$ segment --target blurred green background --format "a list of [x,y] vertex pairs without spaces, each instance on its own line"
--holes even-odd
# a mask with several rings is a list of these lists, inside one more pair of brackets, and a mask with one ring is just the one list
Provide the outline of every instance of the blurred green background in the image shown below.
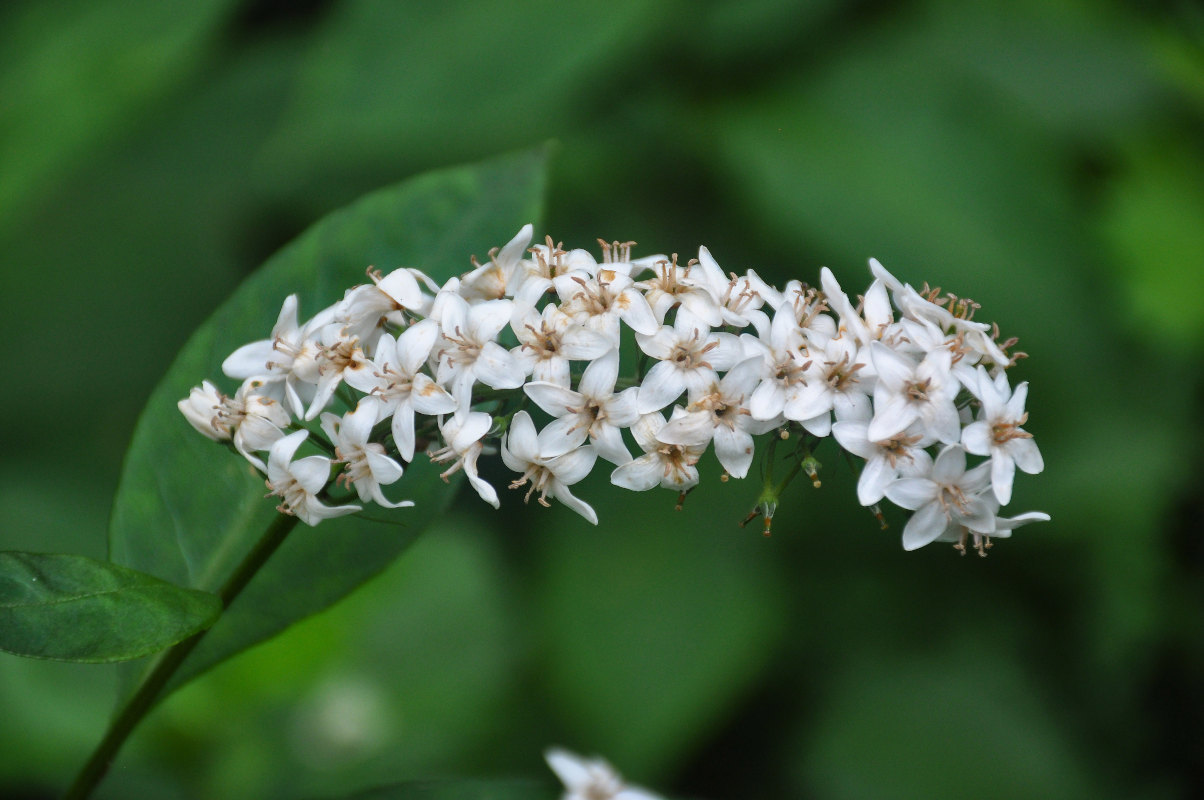
[[[1030,424],[1048,464],[1041,477],[1019,476],[1013,510],[1047,510],[1053,522],[1023,529],[981,561],[937,545],[909,555],[899,547],[900,514],[885,534],[857,504],[848,471],[829,449],[822,490],[796,485],[769,538],[737,526],[759,491],[755,481],[720,483],[714,461],[680,514],[669,492],[628,495],[597,474],[577,492],[601,512],[597,530],[562,509],[525,508],[511,495],[498,515],[470,495],[390,570],[340,605],[214,671],[171,698],[126,747],[98,797],[331,797],[412,776],[543,775],[540,752],[551,743],[606,755],[632,779],[684,798],[1183,798],[1204,793],[1204,554],[1201,538],[1201,354],[1204,331],[1204,17],[1194,3],[696,0],[393,3],[343,0],[7,2],[0,11],[0,329],[6,377],[0,399],[0,548],[104,554],[108,508],[136,415],[185,338],[256,264],[327,211],[411,174],[558,139],[545,231],[577,247],[601,238],[638,240],[636,255],[710,248],[724,268],[813,281],[827,264],[851,292],[868,286],[870,255],[904,279],[967,294],[1032,356],[1012,373],[1030,383]],[[0,657],[0,796],[45,797],[60,791],[103,733],[115,670]],[[467,257],[504,242],[464,242]]]

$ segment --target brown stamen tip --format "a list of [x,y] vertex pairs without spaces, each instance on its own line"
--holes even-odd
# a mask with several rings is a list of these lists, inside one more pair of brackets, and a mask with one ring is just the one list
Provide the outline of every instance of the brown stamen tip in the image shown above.
[[675,511],[682,511],[684,504],[686,498],[687,492],[683,491],[680,492],[675,505]]
[[764,520],[763,536],[769,538],[771,535],[772,516],[767,516]]

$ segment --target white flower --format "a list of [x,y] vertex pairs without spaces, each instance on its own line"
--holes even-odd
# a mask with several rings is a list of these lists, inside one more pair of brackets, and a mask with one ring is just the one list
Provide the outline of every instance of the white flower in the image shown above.
[[639,416],[636,410],[636,388],[632,387],[615,395],[614,390],[618,375],[619,351],[612,350],[585,368],[576,391],[551,383],[531,382],[524,385],[524,391],[542,410],[557,418],[539,433],[540,454],[547,458],[563,455],[584,444],[587,436],[598,455],[616,464],[624,464],[632,459],[624,444],[621,429],[634,424]]
[[704,447],[713,440],[717,457],[723,467],[733,478],[744,478],[753,459],[754,445],[752,435],[764,433],[777,425],[780,420],[754,420],[747,407],[747,399],[756,385],[762,368],[762,360],[758,355],[733,367],[724,377],[688,405],[684,414],[676,416],[659,431],[657,437],[663,444]]
[[1002,505],[1010,502],[1016,467],[1027,474],[1036,474],[1044,470],[1043,458],[1031,435],[1020,427],[1028,418],[1024,409],[1027,393],[1027,383],[1020,383],[1013,393],[1009,388],[1006,376],[1003,372],[992,379],[980,365],[973,393],[981,400],[982,407],[977,420],[963,429],[961,441],[967,452],[991,458],[991,484],[996,497]]
[[900,476],[914,477],[928,474],[932,467],[932,458],[923,448],[935,443],[935,438],[919,431],[918,426],[913,424],[904,432],[882,441],[870,441],[867,437],[868,422],[847,420],[834,423],[831,431],[842,448],[866,461],[859,477],[857,489],[859,502],[864,506],[870,506],[880,501],[885,495],[887,486]]
[[716,370],[728,370],[742,359],[743,353],[740,340],[730,333],[710,333],[710,327],[680,309],[672,328],[663,327],[653,335],[636,334],[637,343],[645,353],[659,360],[644,377],[638,396],[638,409],[641,414],[663,409],[688,389],[691,400],[708,389],[717,379]]
[[553,281],[562,302],[560,308],[562,312],[570,315],[575,322],[604,335],[617,347],[620,339],[620,320],[637,333],[652,335],[660,328],[660,320],[655,316],[648,302],[628,275],[608,268],[597,270],[596,277],[574,274],[559,276]]
[[282,513],[295,515],[311,526],[316,525],[324,519],[347,515],[362,511],[361,507],[353,505],[330,507],[320,502],[316,496],[325,486],[329,478],[332,463],[329,458],[318,455],[292,460],[296,451],[308,436],[308,431],[302,430],[285,436],[272,445],[269,455],[266,484],[272,495],[282,497],[277,509]]
[[285,299],[270,339],[257,341],[241,347],[224,360],[221,369],[227,376],[241,380],[256,377],[261,378],[264,384],[264,394],[286,401],[293,414],[298,417],[304,417],[306,407],[314,392],[313,384],[317,384],[317,370],[318,344],[313,338],[316,333],[333,321],[334,306],[326,308],[303,326],[297,321],[298,299],[294,293]]
[[928,476],[902,477],[889,484],[885,491],[886,497],[899,506],[915,511],[903,530],[903,545],[906,550],[913,550],[937,540],[950,525],[965,527],[974,532],[990,535],[996,528],[995,510],[998,505],[993,496],[983,494],[989,485],[989,465],[985,463],[967,471],[964,449],[959,445],[948,445],[938,455]]
[[670,260],[661,260],[654,265],[655,276],[639,282],[635,285],[644,291],[646,300],[652,309],[658,322],[663,322],[669,310],[677,304],[707,326],[716,327],[723,324],[723,316],[720,310],[718,300],[707,285],[705,278],[692,279],[690,274],[693,263],[685,268],[678,266],[676,253]]
[[577,324],[555,304],[549,303],[541,313],[530,307],[522,307],[517,304],[511,327],[521,344],[511,352],[524,375],[531,375],[535,381],[548,382],[568,388],[571,382],[570,361],[592,361],[614,348],[614,344],[609,337]]
[[459,407],[457,414],[467,412],[471,405],[472,386],[477,380],[495,389],[512,389],[521,386],[525,378],[511,353],[494,340],[509,321],[513,303],[508,300],[488,300],[469,305],[461,296],[440,294],[443,301],[440,323],[443,337],[433,350],[438,362],[436,380],[449,388]]
[[341,417],[331,413],[322,414],[321,427],[335,446],[336,462],[345,464],[344,470],[336,479],[348,486],[354,486],[362,502],[374,501],[385,507],[392,508],[413,506],[413,501],[391,502],[383,494],[380,486],[392,484],[402,477],[403,467],[386,455],[384,445],[368,441],[377,418],[380,401],[371,396],[365,396],[359,403],[356,410]]
[[522,476],[509,484],[513,490],[529,483],[529,488],[524,499],[529,500],[532,493],[539,491],[538,503],[549,507],[548,497],[557,499],[592,523],[597,525],[597,515],[591,507],[573,495],[567,487],[584,478],[591,471],[596,459],[596,451],[587,445],[555,457],[548,457],[540,451],[539,439],[531,418],[525,411],[519,411],[514,416],[502,441],[501,454],[505,465]]
[[[696,465],[706,448],[706,444],[678,445],[664,443],[657,437],[666,424],[664,416],[659,411],[645,414],[631,427],[632,434],[645,454],[612,471],[611,484],[635,491],[645,491],[659,485],[683,493],[699,483],[699,475]],[[675,418],[685,412],[678,406],[675,410]]]
[[395,269],[383,278],[380,272],[371,268],[366,272],[374,283],[352,287],[336,307],[335,320],[344,325],[344,335],[349,338],[356,338],[371,344],[383,329],[383,322],[387,320],[399,324],[405,324],[404,316],[399,312],[408,311],[420,316],[426,316],[429,312],[434,298],[423,292],[419,282],[431,283],[430,278],[419,270],[408,268]]
[[313,362],[313,369],[298,372],[299,377],[316,385],[311,403],[305,415],[306,420],[315,419],[326,408],[338,387],[344,380],[358,374],[371,375],[374,371],[374,366],[365,353],[361,341],[348,333],[348,329],[332,324],[324,327],[320,332],[316,358]]
[[191,425],[199,432],[213,441],[227,441],[231,439],[232,433],[228,424],[219,418],[218,412],[226,398],[210,381],[206,380],[199,386],[191,389],[188,397],[178,402],[177,407]]
[[433,416],[454,412],[458,405],[449,393],[421,371],[438,335],[438,325],[430,319],[414,323],[395,339],[390,333],[382,335],[378,344],[372,370],[357,370],[347,374],[346,382],[356,389],[380,399],[377,422],[391,416],[394,442],[403,461],[412,461],[415,448],[415,412]]
[[188,398],[179,402],[178,407],[195,429],[212,439],[219,441],[231,440],[236,450],[258,469],[262,471],[266,469],[264,463],[252,452],[267,450],[284,435],[282,429],[290,425],[291,417],[278,401],[258,393],[262,385],[261,379],[251,378],[243,382],[234,398],[222,394],[208,381],[192,389]]
[[659,796],[639,787],[628,785],[609,763],[600,758],[586,759],[564,750],[555,748],[545,752],[545,760],[566,788],[560,800],[662,800]]
[[716,300],[723,319],[723,324],[742,328],[752,325],[759,331],[767,330],[769,318],[761,309],[767,303],[772,309],[783,300],[781,293],[762,280],[754,271],[750,270],[743,276],[725,274],[707,248],[703,246],[699,250],[699,255],[691,278],[703,282]]
[[876,341],[869,346],[872,362],[878,376],[874,391],[874,415],[866,435],[872,441],[882,441],[902,432],[916,420],[920,420],[925,429],[943,443],[952,444],[960,440],[961,426],[954,400],[961,385],[951,374],[951,355],[947,349],[930,352],[919,364]]
[[875,382],[874,370],[866,362],[869,358],[852,335],[846,334],[825,339],[817,344],[812,337],[809,349],[811,368],[807,370],[805,383],[784,404],[783,413],[787,419],[799,421],[812,434],[822,437],[830,433],[832,410],[838,420],[867,418],[873,414],[869,397]]
[[500,299],[514,293],[512,282],[518,267],[533,235],[533,226],[529,223],[524,225],[512,240],[499,250],[495,248],[489,252],[489,263],[482,265],[474,263],[475,269],[462,277],[460,290],[463,297],[471,301],[487,299]]
[[437,463],[452,462],[450,467],[439,476],[447,481],[449,476],[462,469],[471,485],[481,498],[495,508],[500,508],[500,503],[493,487],[478,475],[477,462],[484,449],[482,440],[489,432],[494,422],[488,413],[477,411],[470,412],[447,419],[439,417],[438,424],[445,446],[429,453],[430,458]]

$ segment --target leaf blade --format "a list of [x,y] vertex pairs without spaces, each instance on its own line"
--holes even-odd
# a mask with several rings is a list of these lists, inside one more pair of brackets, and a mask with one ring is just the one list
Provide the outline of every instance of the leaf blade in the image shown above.
[[177,586],[132,569],[78,555],[11,552],[0,552],[0,650],[24,657],[85,663],[106,663],[136,659],[171,646],[212,625],[221,614],[221,603],[215,595]]

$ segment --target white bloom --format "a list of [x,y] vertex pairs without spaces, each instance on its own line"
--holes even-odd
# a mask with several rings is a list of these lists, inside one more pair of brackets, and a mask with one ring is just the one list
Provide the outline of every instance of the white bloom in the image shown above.
[[740,340],[730,333],[711,333],[709,327],[690,315],[679,311],[672,328],[663,327],[652,336],[636,334],[637,343],[645,353],[659,360],[644,377],[638,396],[638,409],[641,414],[661,410],[688,389],[691,400],[708,389],[717,379],[716,370],[728,370],[742,359],[743,353]]
[[645,298],[628,275],[606,268],[598,270],[596,278],[575,274],[557,277],[554,282],[558,294],[562,301],[560,311],[570,315],[575,322],[604,335],[617,347],[620,336],[620,320],[637,333],[652,335],[660,328],[660,323]]
[[333,321],[334,306],[326,308],[303,326],[297,321],[298,299],[294,293],[285,299],[270,339],[257,341],[240,347],[222,362],[222,370],[227,376],[241,380],[256,377],[262,378],[265,394],[286,401],[293,414],[298,417],[304,417],[306,405],[313,396],[317,373],[318,342],[314,341],[314,335]]
[[885,491],[886,497],[899,506],[915,511],[906,524],[903,534],[903,545],[906,550],[913,550],[937,540],[950,525],[965,527],[974,532],[988,535],[996,529],[995,509],[998,505],[993,496],[983,494],[989,485],[989,465],[985,463],[967,471],[964,449],[959,445],[948,445],[938,455],[928,476],[903,477],[889,484]]
[[482,440],[489,432],[494,422],[488,413],[476,411],[470,412],[447,419],[439,417],[438,424],[445,446],[429,453],[430,458],[437,463],[452,462],[450,467],[439,476],[446,481],[449,476],[462,469],[471,485],[481,498],[495,508],[500,508],[500,503],[493,487],[478,475],[477,462],[484,449]]
[[838,420],[869,418],[872,412],[869,394],[873,389],[875,381],[874,371],[867,362],[868,356],[852,335],[845,334],[825,339],[817,344],[812,337],[809,349],[811,368],[805,372],[805,382],[787,401],[783,407],[783,414],[787,419],[799,421],[812,434],[822,437],[830,433],[831,417],[829,412],[834,411]]
[[781,293],[762,280],[754,271],[750,270],[743,276],[725,274],[707,248],[703,246],[699,250],[699,255],[691,277],[703,282],[717,302],[724,324],[741,328],[751,325],[762,332],[768,329],[769,317],[760,309],[765,305],[775,308],[783,299]]
[[992,489],[1001,505],[1010,502],[1016,467],[1027,474],[1036,474],[1044,470],[1043,458],[1031,435],[1020,427],[1028,420],[1024,407],[1027,395],[1027,383],[1022,383],[1012,392],[1009,388],[1006,375],[1001,373],[992,379],[980,365],[973,391],[981,402],[982,407],[977,420],[963,429],[961,441],[967,452],[982,456],[990,456]]
[[549,235],[544,245],[536,245],[529,250],[533,258],[519,262],[513,274],[511,291],[516,301],[525,305],[536,306],[543,295],[553,289],[553,281],[561,276],[574,275],[587,278],[594,276],[597,266],[595,259],[585,250],[564,251],[561,244],[555,244]]
[[178,407],[188,420],[199,432],[216,441],[232,440],[236,450],[258,469],[262,471],[266,469],[264,463],[252,452],[267,450],[284,435],[282,429],[290,425],[291,417],[278,401],[258,393],[262,385],[261,379],[251,378],[243,382],[234,398],[222,394],[208,381],[192,389],[188,398],[179,402]]
[[571,382],[570,361],[591,361],[604,355],[615,346],[609,337],[574,323],[556,304],[549,303],[541,313],[530,307],[522,307],[517,304],[511,327],[521,344],[511,352],[524,375],[531,375],[534,380],[552,383],[568,388]]
[[433,416],[454,412],[458,405],[449,393],[421,371],[438,335],[438,325],[430,319],[414,323],[395,339],[390,333],[382,335],[378,344],[372,370],[357,370],[347,374],[346,382],[358,390],[379,398],[377,422],[391,416],[394,441],[403,460],[412,461],[415,448],[415,412]]
[[557,418],[539,433],[540,454],[546,457],[555,457],[569,452],[584,444],[587,436],[598,455],[616,464],[624,464],[632,459],[622,440],[621,429],[634,424],[639,416],[636,410],[636,388],[632,387],[615,395],[614,388],[618,377],[619,351],[612,350],[585,368],[577,392],[550,382],[529,382],[524,387],[524,391],[542,410]]
[[384,445],[369,441],[373,426],[377,420],[380,401],[371,396],[365,396],[354,411],[348,413],[341,418],[331,413],[322,414],[321,427],[335,446],[336,462],[345,464],[344,470],[336,479],[348,486],[354,486],[362,502],[374,501],[385,507],[392,508],[413,506],[413,501],[391,502],[383,494],[381,487],[396,482],[403,474],[402,466],[386,455]]
[[390,321],[396,324],[405,324],[405,319],[401,312],[409,311],[419,316],[425,316],[429,313],[433,298],[422,290],[419,281],[430,284],[430,278],[419,270],[408,268],[399,268],[382,277],[379,271],[371,268],[366,272],[374,283],[352,287],[336,307],[335,320],[344,326],[344,337],[358,339],[366,343],[373,343],[382,331],[384,322]]
[[549,507],[548,497],[557,499],[592,523],[597,525],[597,515],[591,507],[573,495],[567,487],[585,478],[591,470],[596,460],[596,451],[587,445],[555,457],[549,457],[541,452],[538,435],[530,416],[524,411],[519,411],[514,416],[502,441],[501,452],[504,464],[522,476],[510,484],[512,490],[530,483],[524,500],[529,500],[532,493],[539,491],[538,503]]
[[178,402],[177,407],[191,425],[199,432],[213,441],[229,441],[232,435],[229,425],[219,418],[218,412],[226,399],[209,380],[204,380],[201,386],[192,388],[188,397]]
[[954,400],[961,385],[951,374],[951,353],[947,350],[932,351],[918,364],[875,340],[869,347],[874,368],[878,375],[874,391],[874,415],[866,435],[872,441],[882,441],[902,432],[916,420],[920,420],[926,430],[943,443],[952,444],[960,440],[961,426]]
[[[699,475],[696,465],[706,448],[706,443],[686,445],[667,444],[659,440],[658,435],[667,423],[660,411],[642,415],[630,431],[645,454],[614,470],[610,481],[615,485],[635,491],[645,491],[656,486],[685,492],[699,483]],[[679,417],[684,411],[677,406],[674,417]]]
[[669,310],[678,304],[706,326],[715,327],[723,325],[723,316],[719,308],[718,299],[707,285],[705,278],[692,279],[690,274],[693,263],[685,267],[678,267],[676,253],[671,259],[657,262],[653,267],[656,275],[637,283],[637,287],[644,290],[646,299],[653,311],[658,322],[663,322]]
[[754,420],[747,407],[747,399],[756,385],[762,368],[762,360],[758,355],[733,367],[724,377],[688,405],[684,414],[677,416],[664,426],[656,436],[661,442],[673,445],[705,447],[713,439],[717,458],[731,477],[744,478],[753,459],[754,445],[752,435],[764,433],[777,425],[780,420]]
[[885,495],[887,486],[900,476],[912,477],[929,474],[932,467],[932,458],[923,448],[935,443],[935,438],[918,430],[918,426],[914,424],[904,432],[882,441],[870,441],[867,437],[868,422],[847,420],[834,423],[831,431],[842,448],[866,461],[859,477],[857,489],[859,502],[864,506],[870,506],[880,501]]
[[545,752],[545,760],[566,788],[560,800],[662,800],[658,796],[639,787],[628,785],[609,763],[600,758],[586,759],[561,749],[554,748]]
[[494,300],[478,302],[470,306],[461,296],[440,294],[444,301],[440,322],[443,337],[433,350],[438,362],[436,379],[441,385],[448,386],[459,407],[457,414],[467,412],[471,405],[472,386],[477,380],[495,389],[512,389],[521,386],[525,378],[511,353],[494,340],[510,319],[513,304],[508,300]]
[[292,460],[296,451],[308,436],[308,431],[302,430],[285,436],[272,445],[269,455],[266,484],[272,495],[282,497],[277,509],[282,513],[295,515],[311,526],[316,525],[324,519],[352,514],[362,510],[359,506],[352,505],[329,507],[320,502],[316,496],[325,486],[329,478],[332,463],[329,458],[318,455]]
[[533,226],[528,222],[500,251],[496,248],[489,252],[489,262],[481,266],[474,261],[475,269],[462,277],[460,290],[463,297],[471,301],[503,298],[514,293],[512,282],[516,271],[531,240],[533,233]]
[[360,340],[350,335],[347,329],[335,324],[324,326],[319,335],[319,342],[312,369],[298,372],[301,378],[315,385],[312,401],[305,415],[306,420],[313,420],[326,408],[338,387],[343,381],[358,374],[370,375],[375,371],[374,366],[365,353]]

